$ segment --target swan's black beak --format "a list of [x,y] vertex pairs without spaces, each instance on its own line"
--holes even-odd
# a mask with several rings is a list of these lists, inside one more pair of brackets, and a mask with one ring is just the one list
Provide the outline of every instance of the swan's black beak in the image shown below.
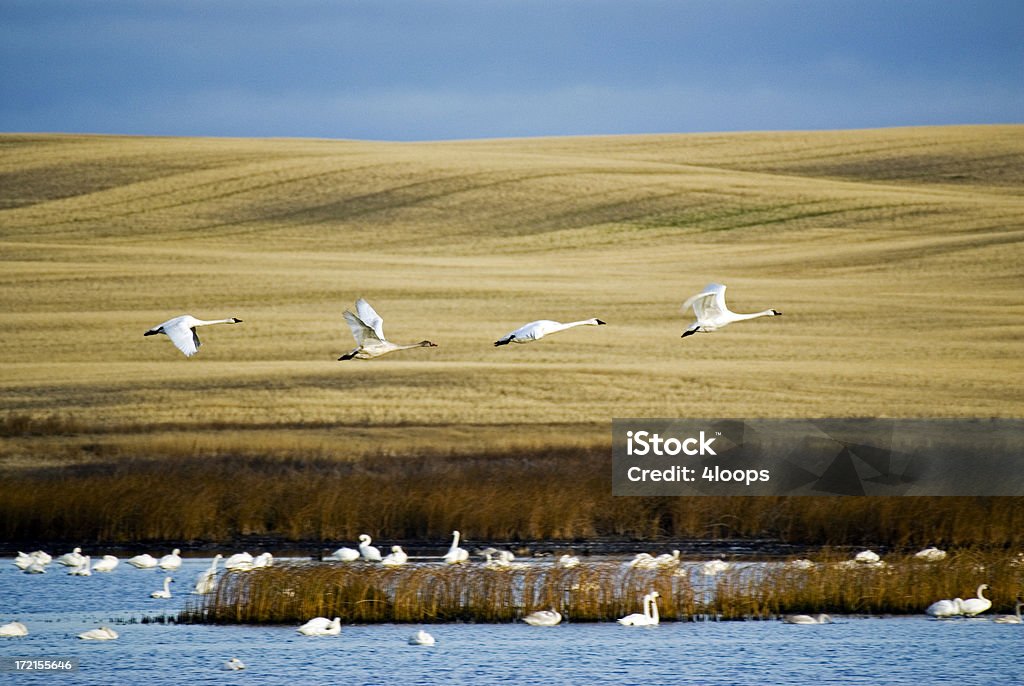
[[596,320],[596,321],[598,325],[606,325],[606,322],[599,319]]
[[241,323],[244,321],[242,320],[237,318],[233,318],[234,323]]
[[782,314],[782,313],[778,311],[773,309],[772,312],[774,316],[781,316]]

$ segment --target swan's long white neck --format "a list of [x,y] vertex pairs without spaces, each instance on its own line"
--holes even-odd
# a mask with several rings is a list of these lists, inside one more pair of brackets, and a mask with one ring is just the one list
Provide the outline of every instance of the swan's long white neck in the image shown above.
[[771,309],[749,314],[741,314],[733,313],[732,319],[735,321],[747,320],[764,316],[774,316],[775,311]]
[[460,531],[453,531],[453,541],[449,550],[453,551],[457,549],[460,539]]
[[549,333],[560,331],[582,325],[598,325],[598,320],[594,318],[590,319],[566,323],[562,323],[552,329]]
[[163,583],[164,591],[165,593],[169,593],[169,585],[171,581],[170,577],[165,577],[164,584]]
[[235,323],[235,318],[226,318],[228,319],[208,320],[204,320],[196,319],[193,325],[196,326],[200,326],[216,324],[225,323]]
[[986,585],[982,585],[978,587],[977,591],[977,595],[978,599],[986,600],[986,599],[983,594],[983,592],[987,587]]

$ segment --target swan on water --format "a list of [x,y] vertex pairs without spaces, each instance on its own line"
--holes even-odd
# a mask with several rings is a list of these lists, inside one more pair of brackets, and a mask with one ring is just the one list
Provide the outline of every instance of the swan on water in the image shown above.
[[975,616],[990,609],[992,605],[991,600],[984,597],[983,592],[990,587],[986,584],[981,584],[977,590],[977,596],[973,598],[969,598],[961,602],[962,613],[966,616],[971,617]]
[[347,562],[352,562],[358,560],[361,556],[359,550],[346,547],[341,547],[328,556],[323,559],[325,560]]
[[362,534],[358,537],[360,542],[358,546],[360,553],[360,555],[364,560],[372,562],[382,562],[382,557],[379,548],[371,545],[372,539],[370,535],[366,534]]
[[1007,624],[1022,624],[1022,619],[1021,608],[1024,607],[1024,602],[1017,601],[1015,607],[1015,614],[1011,615],[1002,614],[993,616],[992,620],[994,623]]
[[242,661],[237,658],[232,657],[227,661],[223,665],[223,669],[229,671],[236,671],[245,669],[246,665]]
[[816,615],[797,614],[795,615],[787,615],[783,618],[783,622],[789,624],[827,624],[832,622],[831,618],[829,615],[821,613]]
[[438,347],[433,343],[427,340],[407,345],[398,345],[387,340],[384,336],[382,319],[364,298],[359,298],[356,302],[356,313],[346,310],[343,315],[358,346],[337,359],[341,361],[355,359],[372,359],[392,352],[422,347]]
[[580,561],[579,557],[567,554],[563,554],[556,560],[556,566],[560,568],[567,569],[578,567],[580,565]]
[[253,559],[252,566],[254,569],[268,567],[273,565],[273,555],[269,552],[265,552],[258,555]]
[[155,591],[150,594],[150,598],[161,599],[170,599],[172,596],[170,592],[170,583],[174,581],[173,577],[167,576],[164,580],[162,590]]
[[730,569],[731,568],[731,564],[720,559],[717,559],[705,562],[700,566],[701,574],[705,576],[715,576]]
[[231,555],[224,561],[224,570],[245,571],[252,569],[254,558],[249,552],[242,552]]
[[435,638],[429,633],[424,630],[420,629],[409,637],[408,642],[411,645],[433,646],[436,642]]
[[654,564],[659,567],[663,567],[678,566],[680,562],[680,550],[673,550],[671,554],[665,553],[654,558]]
[[84,556],[81,564],[70,569],[69,568],[68,574],[78,576],[91,576],[92,572],[91,567],[91,556]]
[[25,636],[29,634],[27,627],[22,623],[17,621],[13,621],[0,627],[0,637],[16,637]]
[[778,316],[783,313],[773,309],[750,314],[738,314],[729,310],[725,302],[725,285],[712,283],[707,285],[701,292],[687,299],[682,306],[683,312],[692,307],[697,320],[685,330],[681,337],[686,337],[696,333],[703,333],[712,332],[734,322],[752,319],[764,316]]
[[109,627],[102,626],[96,629],[89,630],[78,635],[78,639],[89,640],[113,640],[119,637],[118,633]]
[[75,547],[71,553],[67,553],[62,555],[57,558],[56,562],[64,566],[71,567],[80,567],[84,562],[84,556],[81,554],[82,550],[80,547]]
[[104,555],[101,560],[92,565],[92,571],[100,573],[108,573],[113,571],[118,566],[119,562],[118,557],[111,555]]
[[143,569],[156,567],[159,561],[147,553],[135,556],[126,560],[126,563],[134,567]]
[[607,323],[597,318],[565,323],[549,320],[539,320],[528,323],[504,336],[494,343],[494,347],[515,343],[521,344],[539,340],[545,336],[571,328],[584,325],[603,325]]
[[315,636],[338,635],[341,631],[340,617],[335,617],[333,621],[323,617],[317,617],[310,620],[298,628],[297,632],[307,636]]
[[196,327],[217,324],[231,324],[242,323],[240,319],[234,317],[225,319],[211,320],[201,320],[187,314],[173,318],[146,331],[143,336],[162,334],[167,335],[175,346],[188,358],[196,354],[201,343],[196,332]]
[[215,590],[217,581],[216,580],[217,566],[219,562],[223,557],[219,552],[213,559],[210,567],[199,574],[194,589],[194,593],[199,594],[207,594],[211,593]]
[[961,598],[956,598],[951,600],[947,599],[940,600],[933,603],[925,610],[926,614],[940,619],[962,615],[962,604],[963,602]]
[[381,560],[381,564],[384,566],[400,566],[406,564],[408,560],[408,556],[404,551],[400,545],[394,545],[390,548],[392,552]]
[[621,618],[616,621],[621,624],[627,626],[654,626],[659,624],[659,614],[656,599],[660,596],[658,592],[654,591],[643,597],[643,614],[634,613]]
[[947,554],[946,552],[935,547],[930,547],[921,550],[914,555],[915,559],[916,559],[928,562],[933,562],[940,561],[946,558]]
[[551,610],[544,610],[536,611],[524,617],[523,621],[532,626],[554,626],[558,624],[562,621],[562,615],[557,611],[552,608]]
[[461,534],[457,529],[452,532],[453,537],[453,541],[448,551],[442,558],[445,563],[450,564],[458,564],[466,562],[469,558],[469,554],[467,550],[459,547],[459,543]]
[[880,556],[872,550],[864,550],[856,554],[853,559],[856,562],[864,564],[874,564],[880,562]]
[[160,558],[158,562],[158,566],[165,571],[173,571],[179,569],[182,563],[182,559],[180,556],[180,549],[175,548],[171,553]]

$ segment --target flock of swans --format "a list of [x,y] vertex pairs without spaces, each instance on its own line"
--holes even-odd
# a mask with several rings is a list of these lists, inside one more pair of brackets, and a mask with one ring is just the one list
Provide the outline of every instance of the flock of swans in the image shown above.
[[[343,315],[357,346],[337,359],[341,361],[359,359],[372,359],[392,352],[423,347],[438,347],[429,340],[403,345],[389,341],[385,336],[382,318],[365,299],[359,298],[355,304],[355,314],[347,309]],[[696,320],[686,328],[681,337],[685,338],[696,333],[707,333],[715,331],[731,323],[766,316],[779,316],[781,312],[771,309],[749,314],[741,314],[730,311],[725,302],[725,285],[712,283],[707,285],[701,292],[687,299],[682,306],[683,312],[692,308]],[[146,331],[143,336],[163,334],[188,358],[198,353],[201,343],[196,331],[198,327],[216,324],[237,324],[243,321],[235,317],[212,320],[202,320],[187,314],[172,318]],[[578,321],[563,323],[551,320],[537,320],[526,324],[503,336],[493,343],[496,348],[512,343],[523,344],[539,340],[549,335],[580,326],[599,326],[607,323],[597,317]]]

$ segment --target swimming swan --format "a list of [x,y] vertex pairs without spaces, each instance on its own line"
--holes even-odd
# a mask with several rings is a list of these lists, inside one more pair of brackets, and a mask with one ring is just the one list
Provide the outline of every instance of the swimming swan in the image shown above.
[[802,614],[794,615],[788,615],[783,618],[783,622],[789,624],[827,624],[832,622],[830,616],[822,613],[823,614],[811,615]]
[[434,637],[424,630],[420,629],[408,638],[408,643],[412,645],[434,646],[436,642]]
[[946,558],[947,554],[946,552],[935,547],[930,547],[921,550],[914,555],[915,559],[927,562],[933,562],[940,561]]
[[366,534],[361,534],[359,537],[360,542],[358,547],[362,558],[371,562],[382,562],[382,557],[380,551],[377,547],[371,545],[372,539],[370,535]]
[[372,359],[396,351],[422,347],[438,347],[426,339],[418,343],[406,345],[398,345],[387,340],[384,335],[382,318],[376,312],[363,298],[356,300],[356,315],[346,309],[343,315],[358,346],[337,359],[341,361],[355,359]]
[[983,596],[983,591],[990,587],[986,584],[981,584],[977,590],[977,597],[963,600],[961,604],[962,613],[966,616],[971,617],[975,616],[990,609],[992,605],[991,601]]
[[223,669],[229,671],[235,671],[242,670],[246,668],[245,664],[237,658],[233,657],[227,661],[223,665]]
[[585,320],[567,323],[562,323],[550,320],[540,320],[528,323],[506,335],[494,343],[495,347],[506,345],[513,342],[521,344],[538,340],[548,335],[581,325],[603,325],[607,323],[599,319],[594,318]]
[[113,571],[118,566],[119,562],[118,557],[111,555],[104,555],[101,560],[92,565],[92,571],[100,573],[108,573]]
[[686,337],[693,334],[711,332],[734,322],[765,316],[778,316],[782,313],[772,309],[750,314],[738,314],[729,310],[725,302],[725,285],[712,283],[707,285],[701,292],[687,299],[682,306],[683,312],[692,307],[697,321],[690,325],[683,333],[681,337]]
[[1015,615],[995,615],[992,620],[994,623],[1007,624],[1019,624],[1024,623],[1022,620],[1021,608],[1024,607],[1024,602],[1018,601],[1015,606]]
[[467,550],[459,547],[460,533],[457,529],[453,531],[453,541],[448,551],[442,558],[445,563],[450,564],[458,564],[466,562],[469,558],[469,554]]
[[82,576],[91,576],[92,572],[91,567],[91,556],[84,556],[82,563],[78,566],[71,568],[68,572],[69,575]]
[[952,600],[946,599],[937,601],[931,604],[924,612],[929,615],[939,619],[962,615],[962,599],[956,598]]
[[317,636],[336,635],[340,634],[341,630],[340,617],[335,617],[333,621],[323,617],[318,617],[310,620],[298,628],[297,632],[307,636]]
[[163,590],[154,591],[150,595],[151,598],[160,599],[169,599],[172,597],[169,586],[172,581],[174,581],[172,577],[169,576],[164,578]]
[[408,560],[408,556],[399,545],[393,545],[391,549],[392,552],[381,560],[382,566],[400,566],[406,564]]
[[175,346],[187,357],[191,357],[197,353],[201,343],[196,332],[196,327],[223,323],[230,324],[241,323],[242,319],[234,318],[211,320],[201,320],[187,314],[166,321],[145,332],[144,336],[163,334],[167,335]]
[[138,555],[126,560],[126,563],[138,568],[152,568],[157,566],[158,561],[147,553],[145,554]]
[[194,593],[199,594],[208,594],[213,592],[216,587],[216,575],[218,562],[224,557],[218,553],[213,559],[210,567],[199,574],[194,589]]
[[75,547],[72,552],[64,554],[58,557],[56,561],[59,564],[70,567],[80,567],[84,562],[84,556],[81,554],[82,550],[80,547]]
[[531,613],[523,618],[524,622],[532,626],[554,626],[558,624],[562,621],[562,615],[557,611],[552,609],[550,610],[542,610]]
[[580,565],[580,561],[579,557],[567,554],[564,554],[557,558],[556,565],[558,568],[567,569],[578,567]]
[[225,560],[224,565],[225,570],[242,571],[247,571],[252,568],[254,559],[250,553],[246,552],[232,554]]
[[182,563],[182,559],[180,556],[180,549],[175,548],[171,553],[160,558],[157,565],[162,569],[169,571],[173,571],[179,569]]
[[359,550],[346,547],[341,547],[333,552],[332,554],[323,559],[331,561],[351,562],[358,560],[361,556]]
[[114,630],[104,626],[96,629],[89,630],[78,635],[78,639],[89,640],[113,640],[118,638],[120,636]]
[[655,626],[659,624],[659,614],[656,599],[661,596],[655,591],[648,594],[643,597],[643,614],[632,614],[617,620],[620,624],[627,626]]
[[16,637],[25,636],[29,633],[26,626],[22,623],[17,621],[14,621],[7,624],[0,626],[0,637]]

